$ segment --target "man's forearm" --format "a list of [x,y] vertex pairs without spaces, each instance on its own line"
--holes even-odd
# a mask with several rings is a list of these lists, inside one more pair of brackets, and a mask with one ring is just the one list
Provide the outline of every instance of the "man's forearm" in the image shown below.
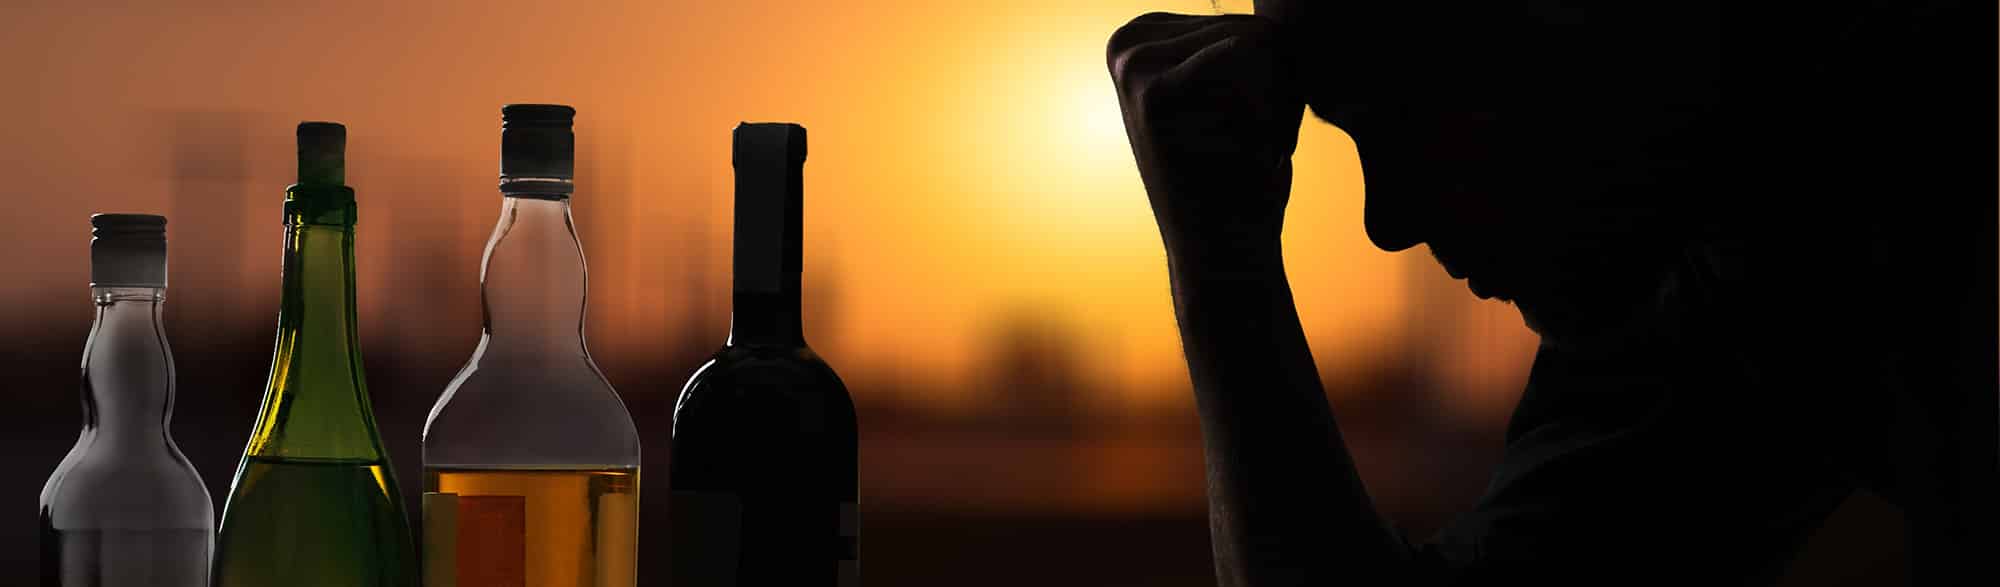
[[1170,266],[1176,312],[1203,427],[1207,457],[1211,526],[1219,578],[1224,586],[1331,585],[1337,580],[1385,576],[1408,558],[1404,544],[1373,508],[1335,424],[1296,312],[1275,242],[1245,259],[1241,250],[1231,251],[1227,260],[1211,255],[1175,254]]

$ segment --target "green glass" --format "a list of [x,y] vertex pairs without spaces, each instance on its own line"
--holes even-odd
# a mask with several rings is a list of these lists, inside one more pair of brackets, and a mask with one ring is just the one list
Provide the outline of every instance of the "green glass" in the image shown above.
[[276,346],[263,403],[227,501],[219,534],[212,576],[220,587],[322,586],[357,587],[415,586],[418,578],[414,544],[396,481],[375,425],[365,384],[355,325],[353,230],[356,218],[353,191],[343,184],[344,130],[327,122],[300,125],[300,183],[287,188],[283,291]]

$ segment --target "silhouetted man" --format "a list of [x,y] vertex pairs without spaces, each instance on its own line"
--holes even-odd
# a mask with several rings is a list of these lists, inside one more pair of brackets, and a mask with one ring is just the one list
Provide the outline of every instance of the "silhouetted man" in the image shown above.
[[[1706,584],[1769,583],[1828,514],[1855,490],[1873,491],[1905,511],[1917,577],[1927,583],[1990,582],[1990,545],[1994,470],[1994,70],[1992,2],[1831,2],[1780,15],[1751,15],[1719,3],[1433,3],[1260,0],[1256,16],[1141,15],[1112,35],[1107,54],[1139,168],[1168,254],[1172,293],[1206,441],[1212,537],[1219,579],[1226,585],[1499,584],[1503,581]],[[1406,540],[1372,506],[1329,409],[1286,283],[1279,238],[1304,107],[1353,136],[1366,178],[1365,231],[1390,252],[1422,243],[1479,297],[1511,301],[1543,341],[1507,433],[1506,453],[1479,505],[1429,541]]]

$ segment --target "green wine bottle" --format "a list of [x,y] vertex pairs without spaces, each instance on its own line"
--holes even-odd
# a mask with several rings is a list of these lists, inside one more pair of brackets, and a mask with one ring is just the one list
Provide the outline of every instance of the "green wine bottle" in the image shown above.
[[355,324],[353,231],[356,209],[352,189],[344,185],[345,128],[335,123],[309,122],[298,126],[299,183],[288,188],[284,209],[286,237],[283,261],[283,290],[273,362],[263,402],[224,509],[212,575],[218,587],[326,586],[355,587],[416,586],[418,562],[397,483],[378,435],[365,386]]

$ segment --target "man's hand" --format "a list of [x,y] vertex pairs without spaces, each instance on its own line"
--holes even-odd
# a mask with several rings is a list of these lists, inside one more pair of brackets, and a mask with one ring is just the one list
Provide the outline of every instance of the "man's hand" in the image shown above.
[[1124,123],[1170,259],[1178,271],[1235,272],[1278,261],[1280,234],[1291,181],[1291,162],[1305,104],[1272,20],[1250,15],[1194,16],[1151,12],[1133,20],[1113,33],[1107,48],[1108,67],[1119,94]]

